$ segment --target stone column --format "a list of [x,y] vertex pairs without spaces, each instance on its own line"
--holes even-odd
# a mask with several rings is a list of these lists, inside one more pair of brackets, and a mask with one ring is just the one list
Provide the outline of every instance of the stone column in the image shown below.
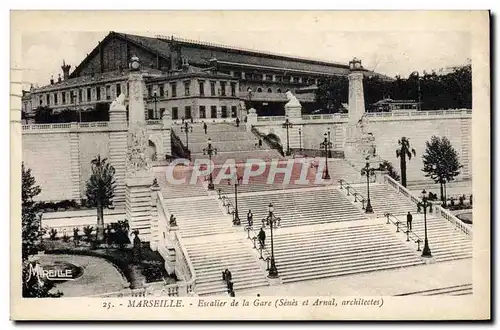
[[254,108],[250,108],[252,109],[249,109],[247,117],[246,128],[247,131],[251,131],[252,125],[256,125],[258,116],[255,109]]
[[348,139],[351,143],[355,136],[356,132],[355,131],[356,125],[361,118],[365,112],[364,90],[363,87],[363,75],[362,70],[361,61],[355,58],[350,62],[350,74],[348,75],[349,83],[348,106]]
[[151,195],[151,217],[150,221],[151,235],[150,246],[153,251],[157,250],[159,240],[160,240],[159,234],[158,211],[157,207],[158,197],[158,193],[161,189],[156,182],[150,187]]
[[139,234],[143,241],[151,241],[151,186],[153,182],[153,177],[151,165],[151,160],[147,157],[148,137],[146,122],[144,115],[145,108],[144,103],[144,85],[138,57],[132,57],[131,70],[129,77],[129,121],[127,145],[126,192],[126,218],[129,222],[132,231],[138,230]]

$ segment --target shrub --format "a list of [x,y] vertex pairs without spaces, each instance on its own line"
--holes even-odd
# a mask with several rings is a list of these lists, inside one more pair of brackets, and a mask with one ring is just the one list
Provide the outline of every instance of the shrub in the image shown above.
[[57,238],[57,233],[58,233],[57,229],[53,228],[51,228],[49,234],[51,240],[56,240]]
[[93,237],[92,236],[93,229],[94,230],[92,226],[85,226],[83,229],[83,231],[87,241],[92,241]]
[[465,195],[463,195],[459,197],[459,205],[462,206],[464,205]]
[[69,236],[65,233],[64,233],[62,238],[63,242],[68,242],[69,240]]

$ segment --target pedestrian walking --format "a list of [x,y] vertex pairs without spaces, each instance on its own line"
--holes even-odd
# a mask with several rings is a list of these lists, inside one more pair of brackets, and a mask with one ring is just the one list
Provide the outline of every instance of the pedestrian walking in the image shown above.
[[262,146],[262,139],[259,139],[259,140],[258,144],[261,149]]
[[205,135],[207,134],[207,125],[204,121],[203,127]]
[[238,117],[236,119],[236,127],[239,127],[240,121]]
[[258,236],[259,242],[262,248],[266,247],[265,246],[265,242],[266,234],[263,228],[261,228],[258,234]]
[[407,227],[409,231],[412,231],[412,220],[413,218],[410,212],[408,212],[407,217]]

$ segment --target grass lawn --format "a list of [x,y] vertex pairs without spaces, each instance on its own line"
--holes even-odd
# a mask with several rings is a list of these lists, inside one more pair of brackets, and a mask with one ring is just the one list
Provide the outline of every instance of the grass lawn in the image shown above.
[[141,249],[140,262],[136,264],[133,263],[133,251],[131,245],[121,249],[115,246],[110,246],[103,244],[94,249],[88,242],[81,241],[76,247],[73,241],[65,241],[58,239],[56,240],[44,240],[45,253],[50,254],[65,254],[84,255],[104,258],[116,266],[123,274],[130,284],[131,289],[143,287],[143,283],[149,283],[164,280],[169,284],[177,282],[174,274],[170,275],[166,272],[163,259],[159,253],[151,250],[148,243],[144,243]]

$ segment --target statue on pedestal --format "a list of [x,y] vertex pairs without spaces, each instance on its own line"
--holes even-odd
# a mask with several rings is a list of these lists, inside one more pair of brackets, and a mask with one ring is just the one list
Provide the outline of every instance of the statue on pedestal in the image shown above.
[[125,107],[125,96],[122,92],[118,97],[114,99],[110,106],[110,111],[116,109],[116,108],[120,108],[120,109]]
[[293,95],[291,91],[287,91],[285,94],[288,101],[285,105],[285,107],[301,107],[301,105],[297,98]]

